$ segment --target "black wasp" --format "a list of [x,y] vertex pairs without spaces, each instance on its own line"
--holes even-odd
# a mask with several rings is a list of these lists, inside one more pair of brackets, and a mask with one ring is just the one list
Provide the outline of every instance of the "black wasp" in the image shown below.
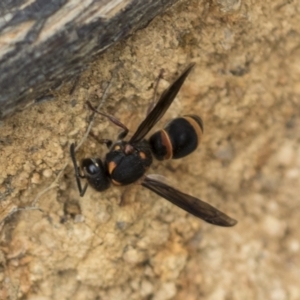
[[[84,195],[89,183],[96,191],[103,191],[109,188],[111,183],[118,186],[131,184],[139,180],[140,184],[191,214],[209,223],[220,226],[233,226],[238,222],[205,202],[182,192],[151,176],[146,176],[145,173],[152,162],[152,153],[158,160],[171,159],[169,158],[177,159],[188,155],[196,149],[200,141],[203,130],[202,119],[195,115],[189,115],[177,118],[173,120],[162,130],[155,133],[147,140],[144,138],[153,127],[163,116],[173,101],[194,65],[190,64],[176,80],[163,92],[155,106],[147,116],[141,123],[129,141],[123,141],[129,131],[127,127],[114,117],[105,114],[96,110],[88,103],[91,109],[95,112],[106,117],[115,124],[123,129],[115,143],[110,140],[101,140],[101,142],[106,144],[109,149],[104,161],[98,158],[89,158],[83,159],[81,163],[82,175],[79,167],[76,162],[75,151],[75,143],[71,144],[70,150],[71,156],[74,166],[76,179],[80,196]],[[81,178],[85,178],[88,181],[82,189]]]

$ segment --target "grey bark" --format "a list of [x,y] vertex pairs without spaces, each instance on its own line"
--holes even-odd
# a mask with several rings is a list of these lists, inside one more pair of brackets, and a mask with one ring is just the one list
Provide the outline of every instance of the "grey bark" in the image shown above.
[[14,1],[10,0],[4,0],[0,6],[0,119],[27,105],[32,102],[42,101],[53,97],[50,91],[58,87],[63,81],[67,81],[78,76],[96,54],[102,53],[113,44],[127,36],[132,32],[147,25],[156,15],[162,12],[176,0],[101,0],[97,1],[65,0],[37,0],[33,1],[25,0]]

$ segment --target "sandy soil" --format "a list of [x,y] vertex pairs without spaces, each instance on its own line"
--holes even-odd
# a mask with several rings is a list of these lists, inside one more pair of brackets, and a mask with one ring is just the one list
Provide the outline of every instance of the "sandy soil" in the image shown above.
[[[124,42],[118,44],[96,60],[78,81],[74,93],[70,96],[71,82],[54,91],[55,100],[38,104],[2,122],[0,129],[0,202],[1,206],[0,265],[0,299],[127,299],[226,300],[269,299],[273,300],[300,299],[300,232],[299,228],[300,190],[300,1],[200,1],[182,1]],[[160,174],[166,177],[178,188],[210,203],[240,221],[234,228],[222,228],[213,226],[193,217],[138,185],[127,188],[114,188],[99,194],[90,188],[83,198],[79,197],[69,156],[69,146],[71,142],[79,141],[87,128],[90,112],[85,105],[87,99],[97,106],[113,70],[117,70],[108,97],[102,109],[118,117],[133,131],[144,117],[153,93],[153,85],[160,69],[165,68],[164,78],[159,87],[159,92],[163,91],[190,61],[197,65],[186,81],[177,98],[157,128],[162,127],[166,121],[179,115],[195,113],[203,117],[205,130],[201,146],[195,153],[181,160],[153,163],[150,173]],[[98,115],[92,130],[101,138],[115,138],[120,130]],[[107,150],[89,137],[78,153],[78,159],[93,156],[104,157]],[[29,207],[35,201],[41,210],[15,211],[17,207]],[[122,196],[125,201],[124,206],[119,205]],[[58,184],[45,191],[56,180]]]

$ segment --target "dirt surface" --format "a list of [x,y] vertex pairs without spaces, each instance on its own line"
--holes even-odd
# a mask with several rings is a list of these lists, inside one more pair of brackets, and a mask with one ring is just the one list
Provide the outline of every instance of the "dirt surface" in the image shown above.
[[[175,300],[266,299],[276,300],[300,299],[300,231],[299,227],[300,191],[300,1],[220,1],[181,1],[160,18],[153,20],[149,26],[135,34],[125,42],[119,44],[93,63],[77,82],[74,93],[70,95],[72,84],[67,84],[54,91],[55,99],[29,108],[2,122],[0,129],[0,202],[1,206],[0,265],[0,299],[132,299]],[[120,118],[132,131],[143,120],[152,96],[154,82],[161,68],[165,69],[164,78],[159,85],[159,92],[163,91],[190,62],[195,62],[196,66],[186,81],[177,98],[159,125],[179,115],[195,113],[203,117],[205,130],[201,146],[195,153],[181,160],[154,163],[150,172],[165,176],[178,188],[210,203],[239,221],[235,227],[225,228],[213,226],[193,217],[138,185],[127,188],[112,188],[101,194],[89,188],[84,198],[79,197],[69,157],[69,144],[81,139],[88,125],[90,113],[84,103],[88,99],[97,106],[111,76],[112,71],[116,69],[108,98],[101,109]],[[92,130],[101,138],[114,138],[120,130],[98,115]],[[78,158],[106,155],[105,147],[88,138],[78,152]],[[34,201],[41,210],[24,210],[15,212],[17,207],[29,207]],[[57,186],[45,191],[61,172]],[[125,205],[119,206],[121,197]]]

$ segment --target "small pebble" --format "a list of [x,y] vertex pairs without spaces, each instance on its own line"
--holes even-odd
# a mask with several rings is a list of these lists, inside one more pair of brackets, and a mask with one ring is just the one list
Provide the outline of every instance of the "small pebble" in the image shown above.
[[33,173],[31,180],[32,183],[37,184],[39,183],[41,178],[40,174],[35,172],[36,173]]
[[45,169],[43,172],[43,176],[47,178],[50,178],[51,177],[53,173],[51,169]]

